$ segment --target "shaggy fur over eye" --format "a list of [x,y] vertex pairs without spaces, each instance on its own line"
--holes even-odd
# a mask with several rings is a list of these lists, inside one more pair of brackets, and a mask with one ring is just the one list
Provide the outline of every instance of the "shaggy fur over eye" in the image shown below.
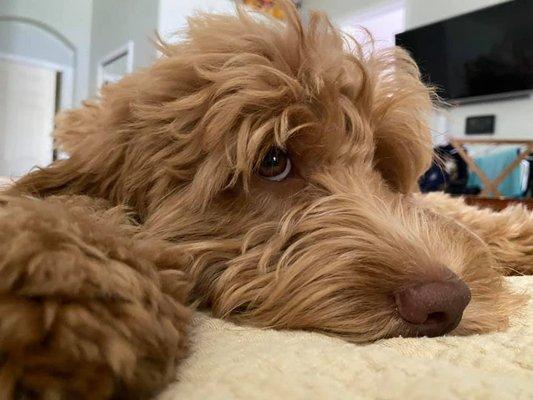
[[[531,273],[533,262],[533,215],[519,206],[499,214],[466,206],[462,201],[441,195],[416,195],[417,180],[433,158],[427,120],[432,108],[431,91],[421,83],[416,65],[402,49],[375,50],[341,34],[322,13],[312,13],[308,24],[303,26],[295,9],[286,2],[287,22],[258,18],[239,8],[237,16],[201,15],[191,19],[183,39],[176,44],[158,43],[163,56],[152,65],[102,89],[100,98],[58,116],[55,138],[69,158],[28,174],[2,195],[0,209],[0,390],[3,399],[19,394],[49,398],[148,398],[172,379],[175,366],[185,354],[189,307],[209,310],[212,315],[244,324],[280,329],[306,329],[340,337],[351,342],[364,342],[392,336],[419,336],[425,332],[399,314],[398,294],[425,285],[462,285],[468,305],[441,333],[468,334],[504,329],[523,298],[508,289],[502,276],[510,272]],[[262,158],[275,146],[290,159],[291,171],[280,181],[269,180],[260,174]]]

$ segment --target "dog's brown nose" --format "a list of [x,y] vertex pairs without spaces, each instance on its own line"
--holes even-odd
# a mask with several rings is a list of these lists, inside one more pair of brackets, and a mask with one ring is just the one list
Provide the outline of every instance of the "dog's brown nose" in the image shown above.
[[462,317],[463,312],[470,300],[471,296],[469,288],[463,281],[457,278],[449,281],[425,283],[402,290],[395,294],[395,299],[398,311],[402,318],[414,327],[418,336],[437,336],[442,335],[456,328]]

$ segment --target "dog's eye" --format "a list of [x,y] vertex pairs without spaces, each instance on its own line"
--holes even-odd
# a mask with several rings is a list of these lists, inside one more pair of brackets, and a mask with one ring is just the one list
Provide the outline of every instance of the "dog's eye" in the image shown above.
[[260,165],[259,170],[259,174],[267,179],[274,181],[281,181],[287,177],[291,170],[291,162],[286,152],[281,149],[277,147],[271,147],[268,151],[264,157]]

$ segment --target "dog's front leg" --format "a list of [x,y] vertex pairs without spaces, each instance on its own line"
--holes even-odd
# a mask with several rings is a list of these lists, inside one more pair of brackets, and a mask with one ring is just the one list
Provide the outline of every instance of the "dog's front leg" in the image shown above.
[[452,218],[479,236],[488,246],[498,265],[506,275],[512,275],[533,274],[533,212],[520,205],[511,206],[499,212],[467,205],[462,198],[452,197],[442,193],[432,193],[424,195],[417,195],[417,199],[424,205],[442,214]]
[[163,292],[154,259],[158,251],[144,242],[133,240],[134,227],[127,224],[125,214],[118,208],[106,209],[102,202],[81,196],[48,198],[44,200],[16,197],[0,196],[0,399],[147,399],[174,378],[175,366],[185,352],[185,329],[190,313],[179,301]]

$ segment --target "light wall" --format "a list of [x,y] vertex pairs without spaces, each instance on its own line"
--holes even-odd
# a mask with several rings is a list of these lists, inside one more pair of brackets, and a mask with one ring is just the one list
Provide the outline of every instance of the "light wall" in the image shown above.
[[42,61],[56,65],[72,67],[75,62],[75,53],[72,49],[51,32],[43,30],[42,27],[18,20],[0,20],[0,53],[3,57],[4,55],[20,57],[26,59]]
[[439,1],[417,0],[406,0],[406,23],[408,29],[428,24],[486,7],[505,2],[506,0],[453,0]]
[[99,61],[105,56],[122,47],[130,40],[134,42],[134,52],[133,69],[149,66],[158,56],[152,41],[156,39],[156,31],[164,38],[169,39],[177,31],[183,28],[186,24],[187,18],[197,11],[230,12],[234,11],[234,1],[228,0],[93,0],[93,17],[90,68],[90,94],[95,95],[97,91],[97,70]]
[[[388,0],[304,0],[302,4],[302,12],[305,18],[310,11],[314,10],[321,11],[325,11],[333,21],[341,21],[350,15],[364,13],[371,10],[392,3]],[[433,3],[433,1],[429,0],[429,2]]]
[[187,18],[198,12],[231,13],[236,9],[233,0],[159,0],[159,24],[158,29],[164,39],[171,39],[174,33],[186,27]]
[[73,45],[75,52],[75,82],[73,92],[74,103],[77,104],[88,95],[89,68],[92,12],[92,0],[0,0],[0,20],[20,20],[24,21],[31,20],[58,33],[69,41]]
[[90,94],[95,96],[97,89],[97,67],[100,60],[110,53],[124,46],[131,40],[134,44],[134,53],[133,68],[135,69],[149,65],[155,60],[156,52],[152,42],[156,38],[155,33],[158,28],[158,0],[94,0],[90,65]]
[[[436,118],[434,126],[438,136],[448,135],[457,136],[464,136],[466,118],[470,116],[490,114],[496,115],[496,131],[493,137],[502,138],[516,138],[533,137],[533,97],[523,99],[518,99],[457,106],[446,111]],[[405,0],[406,14],[406,30],[500,3],[508,0],[448,0],[444,1],[424,0]],[[355,15],[366,12],[373,7],[379,7],[394,1],[348,0],[306,0],[304,4],[304,12],[313,9],[325,10],[335,22],[344,21],[349,14]]]

